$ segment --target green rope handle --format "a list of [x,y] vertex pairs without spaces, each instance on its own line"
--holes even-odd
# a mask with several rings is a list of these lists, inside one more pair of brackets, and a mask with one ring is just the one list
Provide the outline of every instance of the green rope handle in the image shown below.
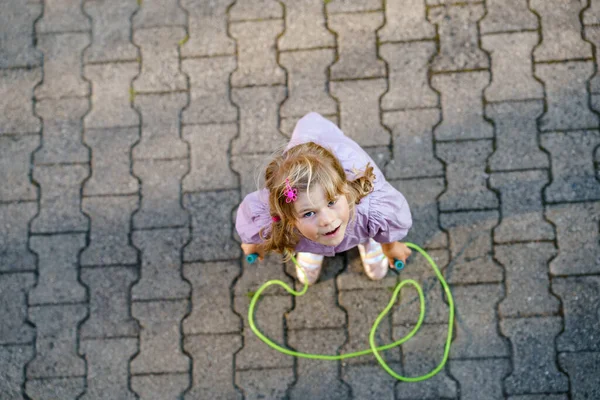
[[[262,341],[272,348],[284,354],[301,358],[324,360],[341,360],[373,353],[383,369],[397,380],[408,382],[419,382],[430,378],[439,372],[444,366],[448,358],[452,336],[452,331],[454,319],[454,302],[449,288],[433,259],[420,247],[412,243],[404,242],[408,247],[416,250],[427,259],[443,287],[449,303],[449,318],[447,338],[442,359],[438,366],[427,374],[416,377],[409,377],[401,376],[391,369],[378,352],[393,348],[405,342],[415,335],[423,322],[425,315],[425,301],[423,291],[420,285],[415,280],[403,280],[397,285],[387,306],[379,315],[372,326],[369,336],[370,349],[346,354],[336,355],[313,354],[294,351],[281,346],[270,339],[257,328],[254,321],[254,309],[262,292],[272,285],[278,285],[282,287],[290,294],[294,296],[303,296],[307,291],[309,284],[305,283],[301,292],[294,290],[281,280],[270,280],[263,284],[252,297],[248,313],[248,318],[251,329]],[[420,315],[417,323],[411,332],[396,342],[378,347],[375,343],[375,333],[380,323],[392,308],[402,287],[408,284],[414,286],[418,293],[420,305]],[[296,258],[292,255],[292,261],[297,265]],[[302,268],[298,269],[303,272]]]

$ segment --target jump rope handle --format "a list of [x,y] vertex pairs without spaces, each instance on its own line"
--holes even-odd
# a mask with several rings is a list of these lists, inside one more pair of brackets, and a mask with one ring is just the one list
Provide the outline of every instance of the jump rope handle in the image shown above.
[[[398,271],[402,270],[405,266],[405,264],[402,260],[395,259],[394,264],[395,270]],[[249,264],[253,264],[258,258],[258,254],[257,253],[253,253],[246,256],[246,260]]]

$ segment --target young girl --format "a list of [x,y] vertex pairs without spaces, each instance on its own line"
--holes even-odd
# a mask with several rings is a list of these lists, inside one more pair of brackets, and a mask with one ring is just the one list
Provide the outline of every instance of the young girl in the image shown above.
[[239,206],[236,222],[236,228],[242,241],[242,249],[246,255],[256,253],[261,261],[266,253],[273,251],[283,254],[286,261],[295,253],[297,261],[304,274],[296,269],[297,278],[303,283],[314,284],[319,277],[324,256],[331,256],[358,246],[366,275],[373,280],[383,279],[396,258],[405,262],[412,250],[398,241],[405,237],[412,223],[409,207],[403,195],[390,185],[372,160],[357,143],[345,136],[337,126],[317,113],[310,113],[298,121],[290,141],[283,154],[275,157],[265,169],[265,189],[248,194]]

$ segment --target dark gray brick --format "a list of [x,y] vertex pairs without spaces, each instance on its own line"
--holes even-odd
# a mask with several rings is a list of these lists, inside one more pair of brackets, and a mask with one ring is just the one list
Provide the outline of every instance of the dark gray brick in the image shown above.
[[171,373],[188,373],[191,364],[188,356],[184,354],[180,346],[181,342],[181,336],[180,327],[181,321],[188,310],[188,300],[179,301],[161,301],[133,302],[131,308],[133,317],[139,320],[141,328],[139,343],[139,352],[131,362],[130,369],[133,375],[137,374],[158,373],[164,372]]
[[367,11],[379,10],[383,7],[380,0],[368,0],[364,1],[346,0],[332,0],[326,4],[326,9],[328,15],[339,13],[352,13],[356,12]]
[[389,146],[382,145],[378,146],[365,147],[364,150],[368,155],[374,162],[377,167],[382,170],[390,163],[392,156],[390,151]]
[[285,8],[285,32],[278,42],[278,47],[280,50],[295,49],[307,49],[321,47],[335,47],[335,37],[326,27],[323,2],[319,0],[281,0]]
[[87,99],[79,98],[67,98],[63,99],[42,100],[36,103],[35,109],[37,114],[43,119],[42,142],[41,148],[34,153],[34,161],[35,165],[62,163],[85,163],[89,161],[90,157],[89,151],[82,142],[82,134],[83,128],[82,119],[89,109],[89,103]]
[[154,2],[155,1],[141,2],[138,10],[135,14],[132,20],[134,29],[138,30],[142,28],[149,28],[167,26],[186,26],[186,14],[184,10],[180,8],[177,0],[166,0],[168,1]]
[[85,287],[78,282],[78,255],[80,251],[86,244],[84,234],[62,234],[64,235],[34,236],[30,238],[30,247],[38,256],[38,276],[36,287],[32,289],[28,296],[30,305],[37,304],[71,302],[82,302],[87,299]]
[[81,4],[81,0],[74,2],[67,0],[49,0],[44,2],[43,18],[37,22],[36,27],[37,33],[58,32],[82,30],[88,30],[90,27],[89,21],[82,12]]
[[455,73],[435,75],[431,78],[432,87],[440,92],[442,111],[442,123],[435,130],[435,139],[440,140],[481,139],[493,137],[493,126],[483,118],[482,92],[489,83],[491,75],[486,70],[477,72]]
[[77,398],[84,393],[86,385],[84,377],[78,377],[76,378],[56,378],[33,380],[28,380],[26,383],[26,392],[30,398],[38,400],[74,399]]
[[[387,274],[382,280],[376,281],[371,280],[365,275],[363,265],[357,248],[352,248],[346,253],[347,259],[347,269],[336,277],[337,281],[338,290],[348,291],[352,291],[356,289],[369,289],[380,290],[386,287],[390,287],[395,286],[397,279],[397,275],[390,271]],[[385,307],[387,303],[382,303],[376,315]],[[387,292],[389,297],[392,293]]]
[[31,70],[20,69],[6,70],[0,70],[0,111],[3,117],[0,121],[0,134],[13,133],[28,133],[39,132],[41,125],[40,119],[34,116],[32,100],[34,86],[42,79],[42,72],[40,68],[36,68]]
[[[240,273],[240,268],[237,262],[194,263],[184,264],[182,276],[192,284],[192,313],[183,321],[183,331],[185,335],[195,334],[238,333],[242,327],[240,317],[233,313],[232,308],[233,304],[229,295],[231,285]],[[213,340],[206,337],[198,340],[201,342]],[[194,341],[197,339],[188,338]],[[231,342],[230,338],[227,343]]]
[[[342,369],[342,378],[351,389],[351,394],[346,397],[337,397],[340,398],[373,399],[394,398],[394,389],[397,383],[391,376],[383,372],[383,369],[378,365],[365,365],[345,364]],[[398,363],[389,363],[390,368],[397,372],[402,368]]]
[[108,400],[112,399],[133,400],[138,398],[128,389],[128,360],[137,352],[137,339],[121,339],[87,340],[83,340],[80,345],[81,353],[86,357],[87,363],[87,385],[85,395],[80,398],[83,400]]
[[330,78],[335,80],[344,79],[351,79],[371,77],[384,77],[386,73],[385,62],[377,58],[377,45],[376,30],[383,25],[384,17],[382,12],[364,13],[333,15],[328,16],[328,27],[337,34],[338,50],[338,60],[330,67]]
[[190,291],[189,284],[181,278],[181,250],[189,237],[189,231],[185,229],[159,229],[161,230],[133,231],[132,240],[134,244],[141,252],[142,261],[141,272],[141,278],[132,288],[132,296],[133,300],[176,299],[188,298]]
[[10,204],[0,204],[0,271],[34,271],[36,268],[36,260],[34,255],[29,251],[27,243],[28,237],[28,222],[36,215],[38,208],[36,203],[14,203]]
[[420,0],[410,0],[402,2],[391,2],[385,4],[385,9],[386,21],[384,27],[378,31],[378,39],[384,42],[389,41],[400,41],[420,39],[432,39],[436,36],[435,27],[428,22],[426,18],[426,14],[425,3]]
[[527,0],[488,0],[486,3],[486,15],[480,23],[480,29],[482,34],[528,30],[534,30],[538,28],[538,21],[535,14],[529,9]]
[[33,178],[40,186],[40,205],[39,214],[32,220],[31,229],[32,233],[51,232],[65,232],[88,229],[88,220],[82,213],[80,209],[81,197],[81,184],[89,176],[89,167],[82,165],[59,165],[55,166],[36,166],[33,171]]
[[600,308],[600,277],[592,276],[585,277],[553,278],[552,289],[561,299],[564,312],[564,330],[556,341],[558,351],[600,351],[600,316],[597,312]]
[[0,24],[3,28],[3,33],[0,39],[0,68],[5,68],[40,65],[41,59],[41,54],[33,47],[33,26],[34,22],[42,12],[42,2],[39,0],[22,1],[16,0],[3,1],[0,5]]
[[512,345],[513,367],[511,374],[505,380],[505,389],[507,394],[562,392],[568,390],[569,385],[568,378],[564,373],[558,370],[556,363],[556,351],[554,347],[555,338],[561,330],[562,322],[560,317],[549,317],[547,318],[533,318],[503,319],[500,324],[502,332],[510,339]]
[[549,167],[549,158],[539,147],[537,139],[537,125],[536,120],[543,112],[543,102],[535,100],[524,102],[507,102],[487,105],[485,110],[486,116],[493,120],[495,128],[495,150],[489,160],[490,168],[494,171],[541,168]]
[[450,367],[450,373],[457,379],[460,384],[461,390],[461,400],[478,400],[482,398],[492,400],[504,400],[502,384],[503,377],[507,375],[510,370],[510,364],[508,359],[484,359],[482,360],[453,360],[449,363]]
[[582,352],[580,353],[563,353],[559,354],[558,359],[561,366],[569,376],[571,383],[570,388],[571,398],[574,400],[591,399],[600,397],[600,376],[597,372],[600,367],[600,353]]
[[233,0],[220,0],[208,2],[204,2],[195,0],[181,0],[181,6],[188,12],[188,25],[189,39],[181,48],[182,57],[221,55],[226,54],[233,55],[235,51],[235,41],[227,36],[227,17],[226,12]]
[[202,335],[186,336],[184,340],[184,350],[191,355],[194,363],[192,378],[192,387],[186,394],[184,398],[188,400],[207,398],[218,400],[241,400],[244,396],[233,386],[232,377],[234,376],[233,363],[234,354],[242,347],[242,339],[240,335]]
[[256,20],[282,18],[283,16],[283,8],[281,4],[268,0],[247,0],[243,2],[236,2],[229,11],[229,17],[231,21],[242,20]]
[[182,394],[189,387],[190,381],[189,374],[169,373],[170,374],[131,376],[131,386],[134,391],[139,394],[141,399],[150,400],[180,399]]
[[507,399],[510,400],[568,400],[568,398],[567,394],[554,394],[556,395],[548,394],[529,394],[527,395],[522,395],[508,396]]
[[87,313],[87,305],[56,305],[50,306],[46,305],[38,307],[29,307],[29,319],[35,324],[37,331],[35,344],[36,348],[36,356],[27,367],[27,377],[31,378],[75,376],[85,376],[85,362],[77,353],[77,326],[85,317]]
[[35,187],[29,180],[29,175],[31,167],[30,156],[33,151],[39,146],[40,138],[38,135],[25,135],[21,136],[0,136],[0,183],[0,201],[7,202],[21,200],[37,200],[37,191]]
[[[129,307],[130,287],[139,275],[133,268],[125,267],[105,267],[92,269],[84,268],[81,272],[81,280],[87,285],[90,295],[90,315],[80,328],[80,334],[83,339],[121,337],[135,337],[138,333],[139,328],[136,321],[131,318]],[[106,342],[109,351],[113,350],[112,343],[117,346],[130,346],[124,342]],[[97,343],[91,340],[90,345],[93,349],[98,345],[103,346],[102,342]]]
[[264,369],[237,371],[235,375],[235,384],[242,389],[244,394],[244,399],[248,400],[271,399],[278,399],[285,398],[288,390],[295,380],[292,368],[283,368],[279,369]]
[[26,399],[22,395],[22,384],[25,379],[24,374],[24,369],[25,365],[33,356],[33,350],[32,346],[0,346],[0,396],[4,399],[16,399],[14,400]]
[[549,180],[548,171],[537,171],[493,173],[490,179],[490,185],[500,191],[502,218],[500,225],[494,229],[494,239],[496,243],[517,241],[538,240],[551,240],[555,238],[553,227],[543,217],[542,190]]
[[[600,47],[600,26],[597,25],[593,26],[584,26],[584,38],[588,41],[592,43],[595,48]],[[593,94],[600,92],[600,75],[598,72],[598,64],[596,60],[596,70],[595,74],[590,81],[590,92]],[[597,106],[594,100],[594,96],[592,96],[592,108],[597,110]],[[592,9],[590,8],[588,12]]]
[[[240,301],[251,292],[257,291],[260,286],[267,281],[273,279],[280,280],[293,287],[293,280],[284,273],[281,256],[274,253],[265,256],[264,261],[259,261],[259,265],[244,262],[243,266],[242,275],[238,278],[234,287],[235,296],[240,297]],[[288,295],[286,291],[276,284],[267,291],[267,294],[284,296]],[[250,299],[246,298],[248,303],[243,306],[248,307]],[[243,312],[239,312],[242,316],[247,315]]]
[[[5,344],[28,343],[32,342],[34,337],[34,328],[30,325],[26,323],[27,315],[27,306],[26,295],[35,282],[35,276],[31,273],[20,273],[18,274],[4,274],[0,275],[0,303],[4,305],[0,311],[0,319],[4,322],[0,327],[0,344]],[[8,353],[3,355],[13,354],[13,352],[7,349]],[[0,384],[0,395],[2,392],[2,384]],[[20,350],[15,347],[14,351]],[[0,349],[0,355],[2,350]]]

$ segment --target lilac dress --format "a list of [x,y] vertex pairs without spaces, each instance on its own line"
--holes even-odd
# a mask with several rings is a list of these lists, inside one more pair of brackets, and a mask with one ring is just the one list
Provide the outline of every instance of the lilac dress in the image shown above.
[[[366,242],[371,238],[380,243],[387,243],[400,240],[406,236],[412,224],[410,209],[404,196],[386,181],[382,173],[365,151],[355,142],[349,138],[334,124],[313,111],[300,119],[297,124],[286,150],[301,143],[314,142],[330,150],[340,160],[349,181],[356,178],[353,169],[362,171],[369,161],[374,168],[375,177],[374,190],[356,205],[355,219],[349,223],[343,241],[338,246],[326,246],[302,237],[296,247],[296,251],[332,256]],[[266,188],[247,195],[239,206],[236,221],[236,229],[243,243],[252,244],[260,244],[262,240],[259,235],[261,228],[266,227],[265,233],[268,234],[272,222],[268,202],[268,192]]]

